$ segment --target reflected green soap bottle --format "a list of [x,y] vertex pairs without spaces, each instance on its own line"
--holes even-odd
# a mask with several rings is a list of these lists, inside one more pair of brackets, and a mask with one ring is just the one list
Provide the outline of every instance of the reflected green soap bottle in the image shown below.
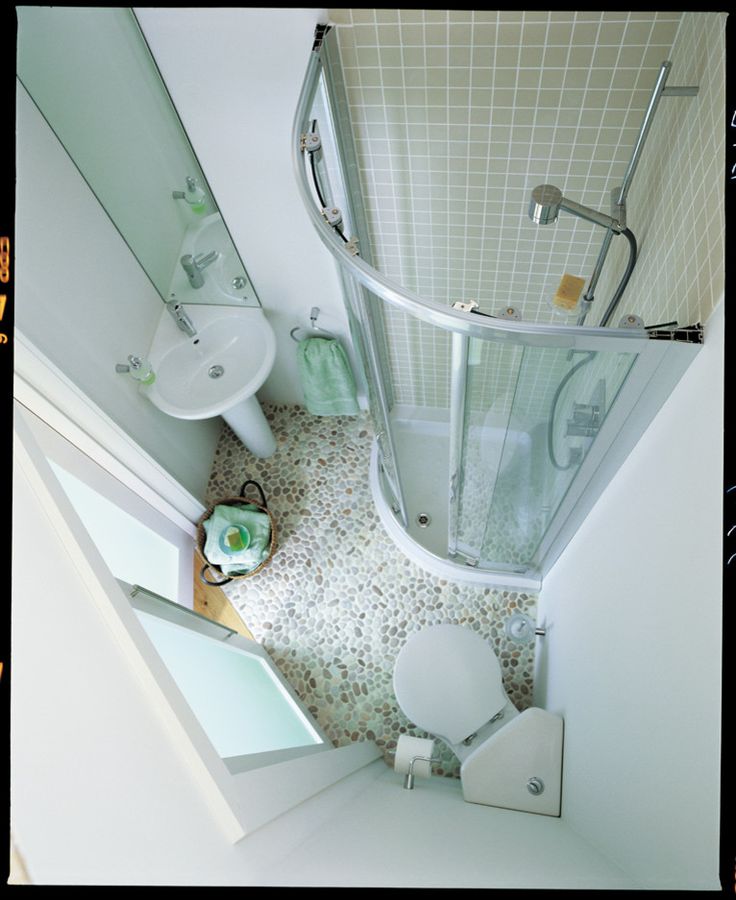
[[188,176],[186,179],[187,189],[183,197],[189,205],[191,209],[195,214],[200,215],[204,213],[206,209],[206,195],[204,191],[198,184],[196,178]]

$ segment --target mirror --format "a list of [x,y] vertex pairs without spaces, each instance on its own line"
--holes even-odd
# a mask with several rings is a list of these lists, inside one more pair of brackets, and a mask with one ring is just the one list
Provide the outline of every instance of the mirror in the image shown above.
[[131,8],[18,7],[18,77],[165,302],[174,293],[180,302],[246,306],[261,306],[232,240]]

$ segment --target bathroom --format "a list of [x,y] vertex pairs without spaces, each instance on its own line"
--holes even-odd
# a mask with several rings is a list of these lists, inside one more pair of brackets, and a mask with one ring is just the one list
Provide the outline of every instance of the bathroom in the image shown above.
[[[291,883],[465,884],[466,886],[570,886],[584,856],[589,882],[577,886],[715,887],[717,883],[720,629],[694,627],[703,617],[720,624],[720,391],[717,305],[723,294],[718,89],[722,90],[724,15],[609,14],[621,45],[627,28],[633,47],[600,46],[610,71],[618,60],[622,77],[633,77],[631,60],[646,58],[649,74],[663,59],[673,59],[672,84],[699,84],[698,100],[715,104],[696,127],[690,118],[678,133],[680,154],[670,164],[698,173],[697,185],[677,201],[698,207],[694,225],[670,209],[639,233],[633,203],[648,203],[642,188],[661,148],[653,132],[631,197],[633,227],[641,244],[643,294],[680,298],[672,309],[643,309],[639,304],[621,310],[645,315],[647,322],[704,320],[707,341],[673,396],[544,579],[543,589],[470,586],[426,573],[403,555],[382,529],[367,482],[372,429],[366,417],[312,418],[304,410],[290,330],[309,327],[309,312],[316,305],[320,323],[350,346],[338,272],[313,231],[295,187],[289,137],[316,23],[333,21],[340,36],[346,74],[358,79],[353,93],[366,100],[353,109],[358,137],[385,125],[368,98],[385,49],[396,51],[391,32],[400,27],[403,50],[441,48],[450,57],[443,34],[457,35],[457,60],[468,65],[468,32],[491,27],[510,35],[540,22],[535,13],[388,10],[137,10],[142,28],[276,337],[276,363],[258,395],[280,449],[271,460],[245,455],[218,420],[181,421],[162,415],[115,368],[127,355],[147,349],[161,306],[159,297],[77,176],[54,137],[28,106],[19,105],[18,272],[16,326],[83,395],[108,413],[123,435],[143,449],[165,471],[157,476],[170,503],[235,492],[246,477],[263,483],[283,540],[269,568],[231,595],[248,626],[306,700],[334,743],[379,741],[383,750],[405,724],[390,694],[390,661],[409,619],[398,614],[402,598],[411,597],[410,613],[428,623],[451,619],[470,623],[500,649],[504,620],[518,608],[548,626],[537,647],[513,658],[510,642],[498,653],[505,668],[524,672],[514,683],[517,703],[557,710],[566,719],[562,827],[550,836],[539,818],[467,805],[440,813],[455,778],[421,780],[412,795],[401,790],[401,778],[381,786],[361,821],[351,797],[367,784],[367,772],[354,774],[286,815],[294,828],[308,828],[308,804],[321,823],[311,870],[295,860],[289,873],[269,838],[280,832],[275,819],[239,843],[243,857],[223,874],[193,859],[177,869],[172,842],[161,846],[161,861],[141,870],[155,881],[200,879],[203,883],[259,883],[258,848]],[[420,819],[450,815],[459,835],[500,837],[493,861],[446,862],[457,851],[452,834],[439,831],[432,843],[438,861],[403,859],[388,844],[416,817],[416,845],[429,838]],[[543,17],[554,61],[564,38],[579,35],[569,47],[571,71],[582,69],[594,39],[584,13],[569,21]],[[333,846],[345,854],[349,836],[375,851],[345,870],[330,871]],[[620,141],[624,161],[634,140],[640,119],[614,120],[602,142]],[[40,878],[84,877],[80,859],[65,869],[60,861],[35,863]],[[541,859],[515,876],[536,841],[560,852],[556,869]],[[570,176],[570,141],[555,149],[549,181]],[[347,682],[371,703],[344,701],[333,684],[348,668]],[[385,251],[389,274],[406,278],[414,262]],[[679,694],[677,715],[661,723],[656,737],[646,727]],[[192,78],[191,57],[180,50],[197,35],[198,77]],[[683,678],[681,655],[691,654],[699,679]],[[683,734],[682,719],[698,711],[698,727]],[[115,879],[115,869],[96,862],[96,877]],[[336,543],[329,546],[308,539],[332,531]],[[387,626],[374,615],[381,607],[396,616]],[[372,200],[385,199],[377,171]],[[698,564],[683,570],[671,561],[691,558]],[[330,648],[330,666],[318,665],[325,645]],[[476,297],[476,285],[449,289]],[[418,365],[422,350],[404,337]],[[691,771],[695,745],[704,766]],[[690,828],[677,825],[687,805]],[[383,876],[374,853],[387,854]],[[645,836],[673,823],[656,841]],[[524,240],[543,242],[541,228]],[[447,290],[440,274],[435,275],[436,290]],[[514,299],[531,318],[528,300]],[[665,246],[664,257],[645,250]],[[407,804],[430,804],[412,813]],[[646,95],[651,83],[634,83]]]

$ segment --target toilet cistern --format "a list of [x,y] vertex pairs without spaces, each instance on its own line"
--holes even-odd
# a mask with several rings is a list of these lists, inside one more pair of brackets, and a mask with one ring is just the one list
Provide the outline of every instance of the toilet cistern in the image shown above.
[[[464,800],[469,802],[553,816],[560,816],[562,762],[563,720],[558,716],[534,706],[519,712],[503,688],[501,667],[490,644],[474,631],[461,625],[442,624],[427,627],[411,635],[399,652],[393,672],[394,691],[398,704],[415,727],[441,740],[460,762],[460,778]],[[518,613],[516,623],[519,633],[535,636],[534,621]],[[423,744],[414,752],[403,756],[414,775],[414,765],[409,766],[407,756],[429,756]]]

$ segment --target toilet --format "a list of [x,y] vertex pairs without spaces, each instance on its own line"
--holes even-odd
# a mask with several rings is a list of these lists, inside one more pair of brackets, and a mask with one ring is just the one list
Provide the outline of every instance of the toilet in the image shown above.
[[394,691],[400,708],[416,727],[427,732],[449,747],[461,763],[460,775],[464,800],[469,802],[553,816],[560,816],[563,719],[537,707],[518,711],[504,690],[500,665],[490,645],[473,631],[463,626],[446,624],[427,627],[411,636],[399,652],[393,672]]

